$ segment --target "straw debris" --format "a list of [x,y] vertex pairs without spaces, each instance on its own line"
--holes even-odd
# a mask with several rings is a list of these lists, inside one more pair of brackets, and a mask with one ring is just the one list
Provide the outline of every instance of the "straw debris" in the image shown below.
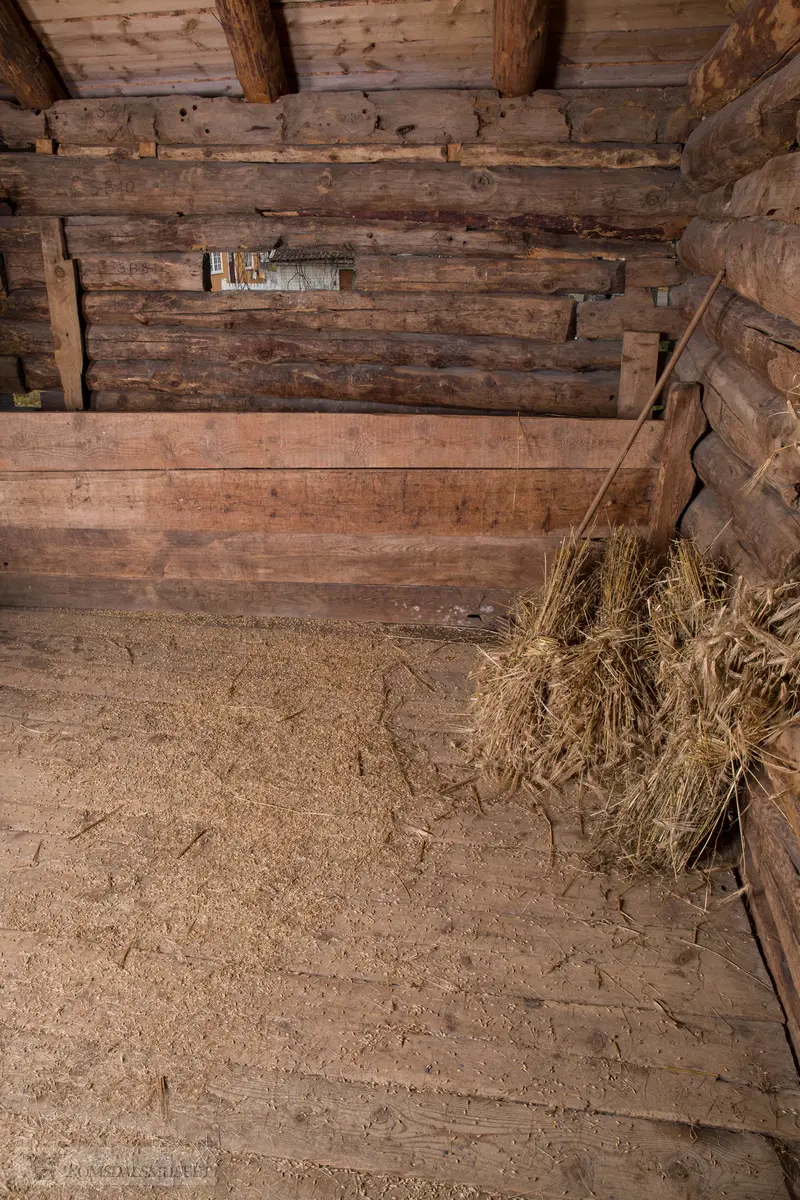
[[[726,573],[702,557],[692,542],[675,543],[666,566],[657,577],[642,541],[628,531],[615,531],[599,559],[573,542],[566,543],[541,596],[526,597],[515,611],[499,652],[488,656],[477,681],[473,749],[478,760],[508,782],[558,787],[573,778],[600,797],[594,811],[596,844],[606,861],[634,870],[681,871],[714,847],[720,831],[739,809],[742,781],[764,761],[774,740],[800,712],[800,583],[750,585],[741,580],[733,587]],[[568,586],[564,598],[557,594],[562,581]],[[580,569],[569,568],[580,554]]]

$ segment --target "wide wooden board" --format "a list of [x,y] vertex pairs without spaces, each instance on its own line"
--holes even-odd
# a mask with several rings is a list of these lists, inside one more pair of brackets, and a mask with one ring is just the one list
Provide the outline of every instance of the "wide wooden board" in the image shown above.
[[[241,468],[532,468],[607,469],[628,437],[629,425],[617,419],[393,416],[318,414],[180,414],[49,414],[45,420],[31,420],[27,414],[0,413],[0,471],[55,471]],[[625,470],[657,467],[664,428],[663,422],[647,421],[625,462]]]
[[[112,470],[81,472],[7,472],[0,474],[0,498],[5,537],[13,527],[36,528],[106,529],[240,532],[379,533],[521,536],[552,532],[562,534],[581,520],[587,495],[599,485],[604,471],[596,468],[550,470],[354,469]],[[600,522],[645,523],[656,471],[642,468],[621,471],[612,487]]]

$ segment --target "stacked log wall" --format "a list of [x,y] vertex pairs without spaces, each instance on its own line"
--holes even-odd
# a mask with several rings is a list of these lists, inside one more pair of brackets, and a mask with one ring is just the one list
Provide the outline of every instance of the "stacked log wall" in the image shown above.
[[[57,406],[58,381],[48,320],[39,234],[42,217],[63,217],[67,251],[78,262],[90,405],[102,409],[305,407],[400,408],[609,416],[616,408],[622,332],[633,328],[673,336],[679,319],[662,303],[681,276],[673,245],[691,215],[692,203],[677,170],[680,143],[692,128],[684,88],[545,92],[506,101],[489,92],[406,93],[288,96],[267,110],[225,98],[175,97],[58,103],[42,113],[0,103],[0,134],[13,152],[0,157],[0,249],[4,254],[7,293],[0,318],[0,343],[11,362],[6,373]],[[351,254],[355,263],[355,290],[338,293],[213,293],[204,289],[204,253],[209,250],[271,250]],[[54,154],[30,153],[43,138]]]
[[[686,321],[694,313],[712,278],[720,269],[727,274],[677,370],[681,378],[702,383],[703,405],[711,430],[695,447],[693,462],[702,485],[683,517],[681,530],[743,577],[755,581],[796,579],[800,568],[800,260],[800,155],[797,148],[797,122],[800,105],[800,57],[795,58],[702,122],[690,136],[682,161],[682,174],[697,196],[697,213],[679,242],[679,257],[690,277],[672,292],[672,302]],[[800,856],[800,798],[797,730],[789,730],[771,751],[769,768],[752,786],[744,824],[744,869],[752,914],[785,1009],[796,1048],[800,1048],[800,1007],[796,999],[800,974],[800,903],[795,880]]]

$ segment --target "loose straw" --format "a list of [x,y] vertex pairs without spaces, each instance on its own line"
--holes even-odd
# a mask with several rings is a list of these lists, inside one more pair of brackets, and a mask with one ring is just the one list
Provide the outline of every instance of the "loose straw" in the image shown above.
[[677,362],[700,322],[716,291],[724,279],[725,273],[724,268],[715,277],[683,335],[675,348],[648,401],[642,410],[618,459],[609,470],[588,509],[577,531],[577,537],[584,537],[588,527],[615,477],[657,401]]

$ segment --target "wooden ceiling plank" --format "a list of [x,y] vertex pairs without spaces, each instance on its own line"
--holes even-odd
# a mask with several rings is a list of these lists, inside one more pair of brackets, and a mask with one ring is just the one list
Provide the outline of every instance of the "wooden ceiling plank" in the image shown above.
[[27,108],[38,109],[46,108],[56,101],[68,98],[68,94],[39,38],[14,0],[0,0],[0,74],[12,89],[20,104]]

